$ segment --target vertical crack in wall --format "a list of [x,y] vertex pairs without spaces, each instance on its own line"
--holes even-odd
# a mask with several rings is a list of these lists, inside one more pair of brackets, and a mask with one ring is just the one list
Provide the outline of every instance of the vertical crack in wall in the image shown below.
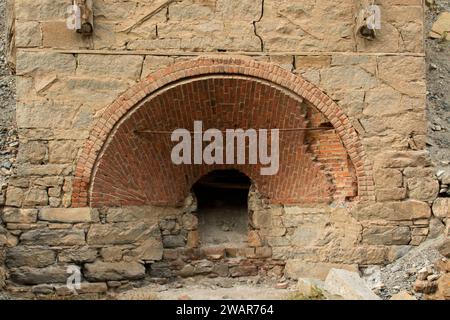
[[258,34],[257,29],[257,23],[261,21],[264,15],[264,8],[265,0],[261,0],[261,14],[258,20],[253,21],[254,33],[256,37],[258,37],[261,43],[261,52],[264,52],[265,48],[264,41],[260,35]]

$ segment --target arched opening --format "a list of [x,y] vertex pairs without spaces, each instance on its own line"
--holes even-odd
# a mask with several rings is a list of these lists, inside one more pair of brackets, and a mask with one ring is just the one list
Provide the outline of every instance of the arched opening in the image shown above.
[[225,245],[224,244],[236,246],[245,245],[247,240],[248,224],[248,198],[251,182],[249,178],[244,174],[237,170],[216,170],[204,176],[194,184],[193,191],[197,199],[200,238],[203,246]]

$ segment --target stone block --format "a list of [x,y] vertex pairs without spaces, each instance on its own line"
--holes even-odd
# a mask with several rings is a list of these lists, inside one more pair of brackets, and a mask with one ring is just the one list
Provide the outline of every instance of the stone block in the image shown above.
[[336,269],[332,268],[326,278],[325,283],[325,288],[330,292],[338,295],[342,297],[347,300],[380,300],[382,299],[373,293],[358,273],[340,269]]
[[64,21],[44,21],[41,23],[42,35],[42,43],[43,47],[57,49],[86,49],[90,47],[89,40],[88,38],[72,30],[67,29],[66,22]]
[[56,255],[54,251],[49,249],[43,248],[21,246],[16,247],[8,248],[6,252],[6,263],[9,268],[20,267],[24,266],[37,268],[41,268],[46,267],[54,263],[56,259]]
[[107,262],[95,261],[97,262],[85,264],[83,271],[85,278],[90,281],[107,281],[130,280],[134,280],[141,279],[145,277],[145,267],[139,263],[135,262]]
[[20,23],[16,23],[15,44],[18,47],[37,47],[41,46],[42,40],[41,30],[39,22],[35,21],[21,21]]
[[402,173],[400,170],[394,169],[379,169],[375,171],[374,178],[377,187],[380,188],[391,188],[402,187],[403,183],[403,178]]
[[52,52],[37,52],[23,51],[19,50],[17,53],[17,75],[23,75],[35,72],[40,73],[72,74],[75,72],[76,66],[76,62],[75,58],[72,54],[68,54]]
[[25,197],[23,202],[23,206],[29,207],[44,206],[48,205],[49,198],[48,197],[47,191],[39,188],[32,188],[25,193]]
[[66,267],[62,266],[50,266],[45,268],[41,268],[23,267],[10,269],[10,279],[14,282],[18,284],[27,285],[33,285],[51,283],[65,283],[69,275],[67,272]]
[[38,210],[34,209],[28,209],[8,208],[4,208],[3,211],[2,218],[3,222],[7,223],[11,223],[30,224],[34,223],[38,220],[37,219]]
[[433,213],[434,216],[440,219],[445,219],[450,217],[450,198],[437,198],[433,203],[432,209]]
[[433,178],[429,177],[415,177],[407,179],[407,184],[410,198],[419,200],[424,201],[433,201],[437,198],[439,191],[439,184],[437,180]]
[[17,207],[21,207],[25,197],[25,193],[24,189],[12,186],[7,187],[5,204],[8,206]]
[[82,246],[84,247],[67,248],[61,251],[58,255],[58,261],[65,263],[74,263],[79,264],[77,263],[94,262],[97,257],[97,250],[86,246]]
[[54,222],[61,223],[80,223],[91,222],[93,221],[92,216],[92,210],[89,208],[42,208],[39,213],[39,220]]
[[23,243],[33,245],[41,245],[62,246],[66,246],[85,245],[85,233],[83,230],[79,230],[75,229],[71,230],[57,229],[59,230],[40,229],[32,230],[22,233],[19,240]]
[[159,229],[157,225],[151,225],[144,222],[132,222],[128,223],[95,224],[90,227],[87,237],[87,242],[92,245],[110,245],[131,244],[152,236],[159,236]]
[[[85,54],[78,55],[78,62],[77,75],[89,77],[99,77],[118,78],[134,80],[138,80],[140,75],[144,58],[138,55],[107,55]],[[111,66],[115,66],[112,69]]]
[[374,245],[407,245],[411,240],[411,231],[409,227],[405,226],[396,227],[386,226],[373,226],[373,227],[364,228],[362,237],[363,239],[363,243]]

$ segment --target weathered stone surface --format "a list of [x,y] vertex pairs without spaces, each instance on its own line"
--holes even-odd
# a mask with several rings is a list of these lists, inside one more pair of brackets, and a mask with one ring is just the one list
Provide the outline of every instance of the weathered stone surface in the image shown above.
[[316,279],[304,278],[299,278],[296,287],[296,291],[305,296],[311,296],[318,289],[323,289],[324,285],[324,282]]
[[54,251],[49,249],[43,248],[30,247],[20,246],[7,249],[6,254],[6,263],[9,268],[20,267],[25,266],[38,268],[42,268],[50,265],[54,263],[56,259],[56,255]]
[[403,178],[402,173],[400,170],[394,169],[379,169],[375,171],[374,179],[377,186],[377,187],[382,188],[387,188],[402,187],[403,183]]
[[141,221],[145,221],[152,224],[158,222],[158,218],[162,218],[168,216],[176,216],[180,214],[180,209],[178,208],[167,207],[145,206],[138,207],[132,206],[134,207],[112,208],[108,208],[106,214],[107,222],[122,222]]
[[89,48],[89,39],[77,33],[67,29],[66,22],[64,21],[45,21],[41,23],[42,35],[42,46],[47,48],[68,49],[82,49]]
[[444,11],[439,14],[437,19],[433,25],[430,32],[430,37],[437,39],[439,39],[450,40],[448,36],[450,32],[450,12],[446,12]]
[[25,197],[23,203],[24,206],[29,207],[42,206],[46,206],[48,203],[48,196],[47,191],[42,189],[36,188],[32,188],[27,192],[25,193]]
[[400,221],[405,220],[428,219],[431,215],[431,208],[427,203],[415,200],[409,200],[401,202],[394,202],[376,203],[368,205],[366,204],[362,204],[357,206],[352,210],[352,214],[359,220],[379,220]]
[[348,264],[328,263],[316,262],[318,263],[310,262],[305,262],[301,259],[289,259],[286,261],[285,272],[285,276],[291,279],[296,279],[303,278],[307,277],[321,280],[325,280],[330,270],[334,268],[343,268],[347,270],[353,271],[357,271],[358,269],[357,265]]
[[41,45],[41,41],[42,37],[39,23],[35,21],[24,21],[21,23],[17,24],[16,30],[15,41],[16,46],[21,47],[37,47]]
[[247,241],[249,246],[252,247],[260,247],[263,245],[262,240],[258,232],[254,230],[252,230],[248,232],[248,234]]
[[439,184],[437,180],[430,177],[416,177],[412,178],[408,178],[407,183],[409,192],[409,196],[411,199],[415,199],[423,201],[433,201],[436,199],[439,192]]
[[80,289],[76,289],[79,294],[92,293],[103,293],[107,292],[108,288],[106,284],[107,283],[102,282],[96,283],[92,283],[82,282],[80,285]]
[[111,247],[102,248],[100,252],[100,253],[103,259],[103,261],[110,262],[118,261],[122,260],[123,254],[123,248],[122,248],[118,246],[113,246]]
[[27,244],[40,245],[66,246],[79,245],[85,245],[85,232],[82,230],[72,229],[74,230],[61,230],[37,229],[24,232],[20,237],[20,241]]
[[364,229],[363,234],[363,243],[375,245],[407,245],[411,240],[411,231],[409,227],[393,227],[376,226]]
[[5,204],[8,206],[17,207],[21,207],[24,199],[25,195],[24,189],[12,186],[7,187],[6,198]]
[[145,267],[139,263],[135,262],[117,262],[111,263],[96,261],[97,262],[85,264],[85,267],[83,271],[84,276],[90,281],[100,281],[123,280],[134,280],[143,278],[145,275]]
[[63,266],[50,266],[45,268],[37,268],[27,267],[15,268],[10,270],[10,277],[12,281],[19,284],[30,285],[50,283],[65,283],[69,274],[65,272],[67,268]]
[[358,273],[340,269],[336,269],[332,268],[326,278],[325,282],[325,286],[327,290],[340,296],[347,300],[381,300],[381,298],[376,295],[372,292],[364,281],[359,275]]
[[[78,56],[78,60],[77,75],[95,77],[105,77],[124,78],[133,80],[137,80],[140,75],[143,61],[143,57],[138,55],[95,55],[83,54]],[[115,68],[111,68],[112,64]]]
[[444,257],[449,258],[450,258],[450,239],[446,239],[443,243],[438,249],[439,251]]
[[77,141],[67,140],[60,140],[56,141],[50,141],[48,145],[48,158],[50,163],[63,164],[72,163],[75,158],[76,158],[76,154],[78,150],[79,144]]
[[163,255],[163,244],[161,238],[149,238],[143,242],[140,246],[133,250],[132,250],[130,254],[137,259],[145,261],[158,261],[162,259]]
[[184,246],[186,242],[184,236],[180,235],[166,235],[168,236],[163,236],[163,242],[164,248],[171,248],[182,247]]
[[45,143],[41,141],[31,141],[27,143],[20,144],[17,160],[19,162],[38,164],[42,163],[46,159],[47,153],[47,147]]
[[189,214],[184,214],[182,217],[182,222],[183,228],[185,228],[187,230],[194,230],[197,228],[198,224],[198,219],[195,215],[188,213]]
[[97,256],[97,250],[86,246],[82,247],[70,248],[62,250],[58,255],[58,260],[59,262],[70,263],[80,263],[91,262],[95,261],[95,260]]
[[2,220],[7,223],[34,223],[38,220],[37,219],[38,210],[34,209],[27,209],[7,208],[3,208]]
[[147,237],[155,236],[159,236],[159,229],[157,225],[150,225],[144,222],[133,222],[129,223],[98,224],[96,224],[91,226],[87,236],[87,243],[96,245],[103,244],[129,244],[134,243]]
[[417,300],[416,298],[407,292],[406,291],[402,291],[398,293],[393,295],[390,299],[391,300]]
[[376,154],[374,168],[394,168],[417,167],[425,167],[431,165],[430,157],[428,151],[386,151]]
[[62,223],[73,223],[92,222],[92,210],[89,208],[42,208],[39,213],[39,219],[41,220]]
[[23,75],[34,72],[44,73],[49,72],[47,73],[69,74],[74,72],[76,67],[76,63],[74,55],[69,54],[64,54],[49,52],[35,52],[19,51],[17,54],[17,75]]
[[438,218],[443,219],[450,217],[450,198],[439,198],[434,201],[432,208],[433,214],[433,215]]
[[377,201],[384,201],[401,200],[405,199],[407,196],[407,192],[406,188],[392,188],[390,189],[377,189],[376,192],[376,197]]
[[444,223],[440,220],[434,217],[430,219],[429,228],[428,238],[433,239],[439,237],[439,236],[444,234],[445,228],[445,227]]

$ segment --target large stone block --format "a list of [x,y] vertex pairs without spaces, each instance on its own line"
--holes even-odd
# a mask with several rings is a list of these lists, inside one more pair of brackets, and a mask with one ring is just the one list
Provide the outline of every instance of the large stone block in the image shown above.
[[15,12],[17,20],[29,20],[40,21],[53,19],[58,18],[64,20],[67,8],[70,3],[64,0],[42,0],[38,1],[28,0],[15,0]]
[[450,218],[450,198],[439,198],[434,201],[432,208],[433,214],[433,215],[438,218],[443,219]]
[[130,280],[136,280],[145,277],[145,267],[139,263],[135,262],[120,262],[110,263],[98,261],[97,262],[91,263],[86,264],[83,273],[86,278],[90,281],[107,281]]
[[17,160],[19,162],[35,164],[39,164],[43,162],[46,158],[47,154],[47,147],[45,143],[41,141],[32,141],[20,144]]
[[39,268],[25,267],[15,268],[10,270],[10,279],[14,282],[20,284],[27,285],[31,285],[51,283],[65,283],[69,275],[67,272],[67,268],[63,266],[51,266],[44,268]]
[[78,223],[93,222],[93,214],[91,208],[42,208],[39,213],[39,219],[46,221],[62,223]]
[[21,207],[24,199],[25,197],[25,193],[24,189],[12,186],[8,186],[6,193],[6,199],[5,204],[8,206],[17,207]]
[[439,184],[437,180],[431,177],[415,177],[407,179],[407,184],[409,192],[409,197],[413,199],[424,201],[433,201],[437,198],[439,191]]
[[374,168],[395,168],[418,167],[425,167],[431,165],[430,155],[429,155],[428,151],[384,151],[378,153],[375,158]]
[[9,208],[5,208],[4,210],[3,208],[2,220],[7,223],[34,223],[38,220],[37,219],[38,210],[34,209],[27,209]]
[[332,268],[326,278],[325,282],[325,286],[327,290],[342,297],[347,300],[381,300],[381,298],[374,294],[367,285],[357,272],[351,272],[347,270],[341,270]]
[[411,231],[409,227],[405,226],[398,227],[380,226],[372,226],[374,227],[369,227],[363,230],[363,243],[374,245],[407,245],[411,240]]
[[158,261],[162,259],[163,255],[163,244],[161,238],[151,238],[146,240],[138,247],[130,252],[131,255],[137,259],[144,261]]
[[374,179],[377,187],[380,188],[389,188],[402,187],[403,183],[403,178],[402,173],[400,170],[394,169],[379,169],[375,171]]
[[145,223],[146,222],[136,222],[132,223],[125,223],[103,224],[95,224],[90,227],[87,238],[87,242],[92,245],[107,244],[131,244],[150,237],[160,236],[160,232],[158,226]]
[[7,249],[6,258],[6,263],[9,268],[20,267],[25,266],[29,267],[42,268],[50,265],[54,263],[56,259],[56,255],[54,251],[49,249],[43,248],[30,247],[20,246]]
[[37,52],[23,51],[19,50],[17,54],[17,75],[23,75],[28,74],[33,72],[42,73],[72,74],[75,72],[76,66],[76,62],[75,57],[71,54],[66,54],[51,52]]
[[32,230],[25,232],[21,235],[20,240],[23,243],[35,245],[67,246],[81,245],[85,245],[85,233],[83,230],[75,229],[58,229],[54,230],[44,229],[39,229],[35,230]]
[[19,23],[16,22],[16,26],[15,45],[18,47],[39,47],[42,42],[42,38],[40,26],[39,22],[35,21],[22,21]]
[[59,49],[85,49],[90,47],[90,42],[88,37],[85,37],[78,33],[68,29],[65,21],[44,21],[41,23],[42,35],[42,43],[43,47]]
[[[140,75],[144,58],[138,55],[108,55],[82,54],[78,56],[77,75],[93,77],[101,77],[122,78],[134,80],[138,80]],[[111,66],[115,66],[112,69]]]
[[96,249],[84,246],[85,247],[79,247],[69,248],[65,249],[58,254],[58,260],[59,262],[68,263],[77,263],[94,262],[97,257],[97,251]]
[[352,211],[353,216],[358,220],[379,220],[400,221],[405,220],[428,219],[431,215],[431,208],[427,203],[415,200],[409,200],[401,202],[390,202],[369,204],[361,204],[356,206]]
[[23,205],[27,207],[44,206],[48,205],[48,195],[46,190],[38,188],[32,188],[26,192],[25,197],[23,203]]

